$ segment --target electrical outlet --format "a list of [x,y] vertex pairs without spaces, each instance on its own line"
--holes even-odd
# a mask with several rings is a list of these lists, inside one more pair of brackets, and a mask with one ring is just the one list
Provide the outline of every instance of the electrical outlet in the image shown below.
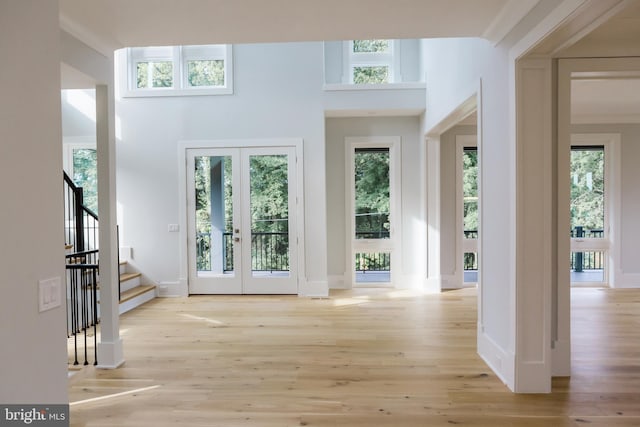
[[60,277],[57,277],[39,281],[39,311],[42,312],[61,306],[61,281]]

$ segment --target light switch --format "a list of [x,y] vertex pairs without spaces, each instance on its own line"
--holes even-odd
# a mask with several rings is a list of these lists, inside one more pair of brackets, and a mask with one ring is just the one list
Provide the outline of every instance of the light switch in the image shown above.
[[168,232],[178,232],[179,230],[179,225],[177,224],[168,224]]
[[56,277],[39,281],[39,311],[43,312],[60,306],[62,298],[61,295],[61,281],[60,277]]

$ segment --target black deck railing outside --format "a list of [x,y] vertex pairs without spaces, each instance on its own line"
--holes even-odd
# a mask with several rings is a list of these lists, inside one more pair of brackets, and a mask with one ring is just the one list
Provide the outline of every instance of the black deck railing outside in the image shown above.
[[[586,251],[584,252],[572,252],[570,258],[571,270],[575,272],[582,272],[585,270],[604,270],[605,256],[604,251]],[[571,238],[604,238],[604,229],[589,229],[585,230],[583,226],[577,226],[571,230]]]

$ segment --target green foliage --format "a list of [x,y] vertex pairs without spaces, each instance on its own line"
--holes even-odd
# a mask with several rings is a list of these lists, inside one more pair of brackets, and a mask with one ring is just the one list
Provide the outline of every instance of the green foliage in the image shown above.
[[478,163],[477,150],[471,149],[465,149],[463,155],[463,194],[464,202],[463,206],[464,230],[469,231],[478,230],[478,182],[477,178],[478,174]]
[[[257,270],[275,270],[288,269],[289,246],[288,241],[288,159],[286,155],[250,156],[250,180],[252,249],[252,269]],[[195,186],[197,266],[198,271],[211,271],[211,233],[212,229],[211,170],[213,164],[219,157],[200,156],[195,158]],[[232,179],[232,159],[227,156],[224,160],[224,181],[225,233],[231,233],[233,228]],[[228,237],[225,241],[226,252],[225,268],[229,270],[233,269],[233,250]],[[282,233],[274,235],[257,236],[256,233]]]
[[379,39],[374,40],[353,40],[353,53],[383,53],[389,51],[389,40]]
[[189,86],[195,87],[202,86],[223,86],[225,77],[224,74],[224,60],[193,60],[187,62],[188,80]]
[[[137,84],[137,88],[150,88],[173,87],[173,63],[170,61],[161,61],[159,62],[139,62],[136,64]],[[149,77],[151,77],[151,82],[149,82]],[[152,76],[148,76],[150,72]]]
[[288,160],[286,155],[262,155],[250,157],[251,189],[251,205],[252,231],[259,232],[288,232]]
[[356,66],[353,70],[353,78],[354,84],[380,84],[389,82],[389,66]]
[[73,179],[76,185],[83,188],[83,193],[84,205],[96,213],[98,212],[97,172],[97,154],[95,149],[73,149],[73,169],[74,173]]
[[573,229],[577,226],[583,226],[585,230],[604,229],[604,150],[601,148],[589,149],[572,150],[571,155],[571,202],[570,206],[571,218],[571,228]]
[[379,151],[356,150],[354,159],[355,191],[356,237],[369,238],[375,235],[379,237],[388,237],[390,228],[389,218],[390,206],[389,152],[389,150]]

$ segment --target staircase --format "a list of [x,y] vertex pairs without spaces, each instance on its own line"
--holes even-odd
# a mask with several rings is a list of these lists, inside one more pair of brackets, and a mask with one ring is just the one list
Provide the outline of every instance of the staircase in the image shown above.
[[[98,326],[100,322],[99,237],[99,224],[97,214],[83,204],[83,189],[76,186],[71,178],[64,172],[64,219],[66,263],[67,334],[71,344],[70,351],[74,366],[79,364],[84,354],[84,366],[89,364],[89,353],[93,353],[93,364],[97,365],[97,346]],[[119,315],[127,312],[147,302],[156,297],[156,286],[141,284],[142,274],[134,269],[127,261],[119,262]]]
[[120,282],[120,296],[119,313],[122,314],[131,310],[155,298],[156,296],[156,285],[142,284],[142,273],[128,270],[134,270],[127,261],[121,261],[119,266]]

